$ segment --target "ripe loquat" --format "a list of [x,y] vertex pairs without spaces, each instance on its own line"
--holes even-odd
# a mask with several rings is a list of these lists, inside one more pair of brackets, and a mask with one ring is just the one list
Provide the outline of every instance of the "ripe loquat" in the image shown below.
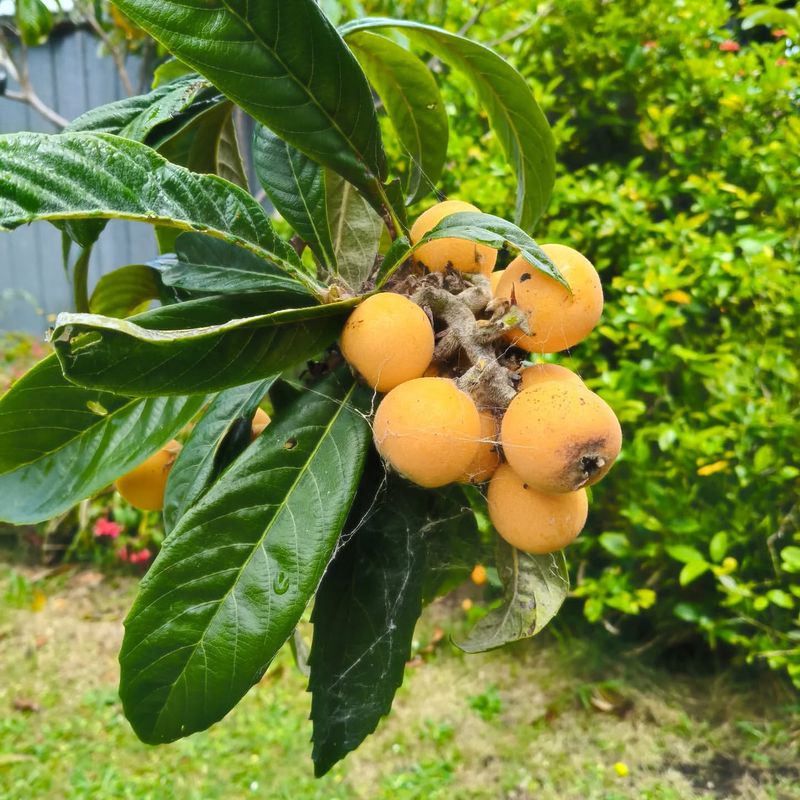
[[520,550],[536,554],[543,554],[560,550],[575,540],[585,525],[588,512],[588,500],[585,488],[565,494],[550,494],[541,492],[531,487],[507,464],[503,464],[497,470],[489,484],[488,493],[488,509],[490,518],[498,533],[510,544]]
[[609,471],[621,448],[622,434],[619,422],[608,404],[584,386],[565,381],[548,381],[523,390],[511,401],[501,423],[501,443],[508,463],[527,484],[540,492],[565,493],[596,483]]
[[444,378],[418,378],[401,384],[389,392],[379,405],[374,420],[373,430],[376,447],[383,458],[400,473],[415,483],[425,487],[438,487],[458,480],[462,477],[478,451],[481,428],[479,412],[470,396],[458,389],[454,382]]
[[560,365],[542,362],[525,368],[520,372],[521,382],[521,389],[526,389],[539,384],[553,380],[570,382],[584,387],[585,385],[579,376],[570,370]]
[[124,498],[133,506],[142,510],[162,510],[164,505],[164,494],[169,472],[181,449],[180,442],[172,440],[128,473],[117,479],[115,484],[118,492]]
[[479,411],[481,429],[478,449],[474,457],[461,477],[459,482],[477,484],[482,483],[488,480],[496,470],[500,462],[500,456],[498,446],[498,438],[497,421],[494,415],[486,410]]
[[265,411],[259,407],[255,413],[251,425],[251,441],[256,439],[270,423],[271,419]]
[[[464,273],[481,273],[488,275],[494,267],[497,257],[497,252],[494,248],[464,239],[450,238],[443,238],[431,241],[423,245],[414,252],[413,257],[415,261],[433,272],[441,272],[450,267]],[[461,212],[479,212],[478,208],[466,202],[455,200],[448,200],[436,204],[421,214],[414,223],[410,231],[411,244],[416,244],[445,217]]]
[[406,297],[395,293],[384,292],[368,297],[354,310],[346,322],[340,341],[340,348],[345,359],[365,380],[368,385],[380,392],[387,392],[404,382],[422,376],[430,364],[434,349],[434,333],[430,321],[422,309]]
[[571,292],[554,279],[534,268],[520,256],[513,260],[505,270],[496,290],[495,296],[510,299],[527,314],[532,334],[527,335],[518,330],[509,332],[509,342],[529,352],[554,353],[572,347],[587,337],[599,320],[603,307],[603,294],[599,276],[590,261],[574,249],[558,244],[546,244],[541,247],[555,264],[569,285]]

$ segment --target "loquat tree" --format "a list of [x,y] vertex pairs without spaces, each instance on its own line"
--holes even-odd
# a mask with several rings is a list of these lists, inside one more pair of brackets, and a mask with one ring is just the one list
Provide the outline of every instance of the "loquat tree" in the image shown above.
[[[120,692],[126,716],[142,741],[162,744],[204,729],[222,719],[261,677],[313,601],[309,678],[315,771],[319,776],[363,741],[389,710],[409,655],[415,623],[424,604],[473,575],[494,549],[505,598],[458,645],[470,653],[534,635],[552,619],[568,592],[564,547],[578,535],[587,517],[587,486],[607,472],[620,449],[620,428],[611,410],[569,370],[530,361],[530,353],[558,353],[589,335],[602,310],[602,291],[593,265],[566,245],[539,246],[530,234],[547,203],[554,178],[554,143],[546,120],[523,78],[492,50],[444,29],[406,20],[362,19],[335,29],[314,0],[242,2],[230,0],[116,0],[115,7],[175,56],[157,70],[153,91],[89,111],[57,135],[22,133],[0,137],[0,228],[7,230],[42,220],[59,226],[77,308],[59,315],[50,336],[55,350],[0,398],[0,517],[12,523],[42,522],[111,484],[141,508],[162,508],[166,539],[125,622]],[[446,164],[448,119],[429,60],[430,56],[467,77],[518,181],[513,222],[483,213],[466,201],[442,200],[435,191]],[[161,255],[150,263],[122,266],[88,293],[87,270],[92,249],[110,218],[153,225]],[[253,158],[258,180],[290,232],[282,238],[250,190],[238,144],[235,113],[254,119]],[[394,136],[404,157],[388,165],[382,136]],[[419,203],[425,209],[412,225],[406,209]],[[498,534],[476,522],[487,509]]]

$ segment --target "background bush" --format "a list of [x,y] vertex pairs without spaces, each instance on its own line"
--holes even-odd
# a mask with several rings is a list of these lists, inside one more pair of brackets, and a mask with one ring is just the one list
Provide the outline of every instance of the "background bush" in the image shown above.
[[[576,594],[586,620],[639,636],[657,635],[664,646],[698,640],[785,668],[800,686],[800,546],[796,450],[800,440],[798,376],[800,177],[797,30],[763,26],[742,31],[742,21],[723,0],[686,0],[680,4],[625,0],[562,0],[532,9],[527,1],[490,3],[469,35],[496,46],[532,83],[557,135],[559,176],[548,213],[533,233],[538,240],[567,242],[585,253],[601,271],[608,303],[599,333],[559,360],[578,371],[620,414],[626,438],[623,459],[594,493],[589,526],[569,555]],[[453,75],[444,86],[452,127],[445,192],[475,202],[485,211],[509,217],[514,205],[514,183],[487,125],[472,112],[473,93]],[[350,13],[388,13],[440,21],[443,4],[408,1],[350,3]],[[450,28],[469,22],[477,4],[450,3],[445,12]],[[761,18],[785,26],[797,18],[760,8]]]

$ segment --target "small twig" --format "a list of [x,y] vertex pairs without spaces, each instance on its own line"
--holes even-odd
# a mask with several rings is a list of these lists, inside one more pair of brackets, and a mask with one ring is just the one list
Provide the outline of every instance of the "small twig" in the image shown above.
[[42,101],[34,89],[30,81],[27,60],[27,46],[20,42],[19,58],[17,63],[12,59],[6,38],[4,34],[0,29],[0,65],[15,82],[19,84],[20,91],[8,90],[4,92],[2,96],[10,100],[23,103],[28,105],[57,128],[62,129],[70,122]]
[[126,94],[130,97],[137,93],[135,89],[126,68],[124,55],[120,51],[118,47],[113,43],[107,33],[99,23],[90,4],[86,4],[82,12],[85,19],[92,29],[105,45],[109,52],[113,60]]

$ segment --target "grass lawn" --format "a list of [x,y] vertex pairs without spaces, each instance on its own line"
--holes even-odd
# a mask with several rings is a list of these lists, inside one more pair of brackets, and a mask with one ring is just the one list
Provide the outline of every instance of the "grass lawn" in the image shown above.
[[796,697],[770,677],[758,685],[737,683],[730,675],[689,679],[642,666],[636,659],[600,655],[608,646],[546,638],[487,655],[463,657],[436,630],[445,621],[461,617],[458,608],[440,602],[429,609],[419,627],[416,653],[391,715],[361,749],[320,780],[313,780],[310,758],[309,694],[288,653],[282,653],[263,680],[227,718],[209,731],[158,749],[141,744],[126,725],[116,693],[117,654],[122,632],[121,619],[135,591],[135,581],[76,570],[30,582],[37,576],[0,566],[0,799],[129,798],[227,800],[250,798],[393,800],[491,798],[514,800],[685,800],[713,798],[800,799],[800,706]]

